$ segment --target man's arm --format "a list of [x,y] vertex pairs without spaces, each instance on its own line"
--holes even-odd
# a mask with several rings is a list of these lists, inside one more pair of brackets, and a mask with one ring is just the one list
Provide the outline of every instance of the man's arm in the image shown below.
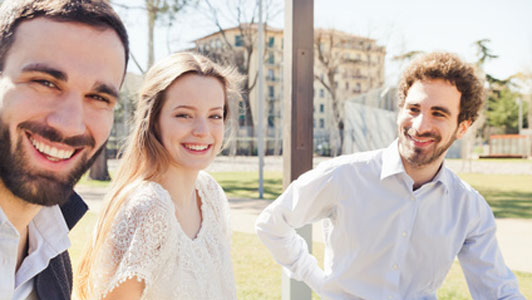
[[323,271],[318,267],[316,258],[309,253],[307,244],[303,238],[296,233],[295,229],[327,217],[335,204],[337,189],[333,179],[334,175],[333,169],[318,168],[304,174],[290,185],[284,193],[261,213],[256,222],[257,235],[271,252],[275,260],[285,268],[291,278],[303,281],[315,291],[319,292],[325,276]]
[[471,295],[475,299],[514,299],[525,300],[524,296],[520,293],[517,280],[512,272],[505,264],[501,253],[498,246],[495,234],[496,230],[496,226],[492,211],[483,198],[482,205],[479,209],[478,217],[461,250],[458,255],[459,260],[465,275]]

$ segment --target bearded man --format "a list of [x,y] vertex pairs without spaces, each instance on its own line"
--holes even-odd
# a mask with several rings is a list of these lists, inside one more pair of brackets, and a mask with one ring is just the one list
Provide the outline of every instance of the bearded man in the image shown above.
[[[473,299],[524,299],[519,290],[516,278],[504,263],[495,236],[495,220],[490,208],[482,196],[445,166],[444,157],[453,142],[462,137],[476,118],[483,101],[483,84],[475,75],[474,68],[450,53],[430,53],[413,62],[402,76],[399,87],[398,139],[385,149],[343,156],[327,161],[294,181],[283,194],[262,212],[256,223],[257,234],[291,278],[303,281],[324,299],[436,299],[436,292],[443,282],[456,257],[460,260]],[[293,229],[324,219],[325,249],[324,270],[318,267],[315,257],[308,253],[307,243]]]
[[70,245],[68,232],[87,210],[87,206],[73,191],[73,187],[101,151],[110,133],[113,121],[113,109],[118,99],[118,93],[125,73],[129,49],[126,29],[107,1],[51,0],[6,0],[1,4],[0,13],[0,299],[70,299],[72,287],[72,272],[67,250]]

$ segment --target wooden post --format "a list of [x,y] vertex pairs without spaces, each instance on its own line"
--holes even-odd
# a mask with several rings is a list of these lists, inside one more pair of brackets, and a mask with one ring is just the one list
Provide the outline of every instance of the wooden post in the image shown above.
[[[300,175],[312,168],[313,140],[313,65],[314,58],[313,49],[314,32],[313,27],[313,0],[285,0],[284,56],[284,79],[283,83],[284,95],[283,146],[283,187],[285,188]],[[311,290],[303,283],[289,278],[283,274],[282,281],[282,300],[311,300]],[[309,246],[309,251],[312,251],[312,227],[308,225],[298,230],[298,234],[304,238]]]

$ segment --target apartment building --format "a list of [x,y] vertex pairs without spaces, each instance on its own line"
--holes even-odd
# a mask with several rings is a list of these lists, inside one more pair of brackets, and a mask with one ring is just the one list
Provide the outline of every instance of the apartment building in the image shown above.
[[[315,29],[314,92],[314,133],[317,143],[327,143],[331,133],[337,128],[337,119],[333,110],[333,101],[337,102],[340,110],[339,115],[343,118],[343,106],[344,102],[370,90],[382,86],[384,82],[384,67],[385,47],[377,45],[375,40],[354,35],[336,30]],[[251,91],[248,98],[254,125],[257,126],[257,102],[258,96],[255,82],[258,66],[258,61],[256,47],[257,28],[256,24],[242,24],[241,26],[229,28],[202,37],[194,41],[196,50],[215,59],[236,64],[242,73],[248,72]],[[282,126],[283,64],[283,30],[267,26],[265,30],[264,37],[265,44],[264,67],[264,105],[267,152],[278,152],[282,144],[281,139]],[[238,119],[241,126],[243,123],[245,111],[242,102],[238,108]],[[254,49],[249,57],[250,48]]]

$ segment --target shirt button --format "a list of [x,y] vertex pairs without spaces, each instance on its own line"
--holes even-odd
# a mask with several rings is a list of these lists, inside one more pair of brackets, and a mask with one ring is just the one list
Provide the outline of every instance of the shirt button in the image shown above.
[[407,232],[405,231],[404,231],[401,233],[402,237],[406,237],[407,236]]
[[392,267],[393,270],[397,270],[398,269],[398,265],[396,264],[395,263]]

